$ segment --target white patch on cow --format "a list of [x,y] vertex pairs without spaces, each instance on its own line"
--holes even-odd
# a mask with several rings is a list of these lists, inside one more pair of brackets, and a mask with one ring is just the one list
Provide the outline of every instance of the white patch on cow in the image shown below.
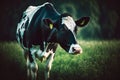
[[42,61],[46,59],[50,54],[53,54],[53,50],[48,50],[48,52],[46,52],[47,48],[43,51],[39,49],[39,46],[33,45],[32,46],[30,49],[31,54],[33,59],[34,59],[35,61],[36,57]]
[[[17,28],[17,32],[15,32],[21,36],[21,37],[17,37],[18,42],[20,43],[20,39],[18,38],[21,38],[23,41],[23,36],[25,31],[25,27],[28,27],[31,20],[36,11],[39,9],[38,7],[30,6],[26,9],[27,10],[23,12],[23,16],[20,22],[18,23]],[[27,21],[29,21],[28,24],[28,26],[25,25]]]
[[29,23],[30,23],[33,16],[39,8],[39,7],[34,6],[30,6],[26,9],[27,10],[23,12],[23,15],[26,15],[29,19]]
[[70,46],[69,53],[73,54],[74,53],[73,48],[80,48],[81,52],[79,53],[82,53],[82,49],[80,45],[78,44],[73,44]]
[[25,24],[27,20],[27,17],[24,17],[26,18],[22,19],[20,23],[18,23],[17,28],[17,33],[18,35],[20,30],[20,34],[23,39],[24,30],[25,32],[25,27],[23,27]]
[[36,53],[37,57],[40,58],[41,57],[42,51],[39,49]]
[[38,53],[39,49],[33,47],[29,49],[31,50],[30,51],[33,59],[35,60],[36,56],[35,57],[35,53]]
[[62,17],[62,24],[65,24],[69,30],[71,30],[73,32],[75,28],[76,25],[72,17],[68,16],[66,17]]

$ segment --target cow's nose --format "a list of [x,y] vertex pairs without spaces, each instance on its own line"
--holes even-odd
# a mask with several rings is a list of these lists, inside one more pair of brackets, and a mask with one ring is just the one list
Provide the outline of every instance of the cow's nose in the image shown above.
[[75,54],[79,54],[82,53],[82,49],[78,47],[73,47],[72,49]]

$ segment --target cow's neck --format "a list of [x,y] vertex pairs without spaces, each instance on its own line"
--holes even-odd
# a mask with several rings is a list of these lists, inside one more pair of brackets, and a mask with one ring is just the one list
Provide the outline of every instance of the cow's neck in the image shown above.
[[55,28],[51,29],[45,26],[44,25],[42,29],[40,29],[39,34],[40,35],[36,37],[40,37],[39,42],[38,40],[41,50],[44,50],[47,43],[51,43],[55,42],[55,38],[54,37],[56,29]]

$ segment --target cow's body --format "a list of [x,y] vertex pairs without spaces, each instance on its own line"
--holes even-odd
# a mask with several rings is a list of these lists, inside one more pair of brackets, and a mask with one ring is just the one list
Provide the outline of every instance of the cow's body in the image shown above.
[[[73,18],[68,14],[60,14],[56,11],[54,7],[51,3],[47,2],[40,6],[35,7],[31,6],[25,11],[23,17],[21,21],[18,25],[17,30],[17,39],[18,41],[21,45],[24,50],[25,57],[27,61],[27,66],[28,70],[27,71],[29,79],[33,79],[34,80],[36,79],[38,67],[36,61],[36,57],[42,61],[45,57],[45,59],[47,58],[46,68],[45,73],[45,79],[47,80],[49,77],[49,71],[50,71],[53,60],[54,55],[58,44],[59,43],[63,49],[70,53],[81,53],[82,51],[81,47],[78,44],[76,40],[75,33],[77,23],[81,22],[80,20],[76,22],[74,22]],[[40,48],[36,48],[37,45]],[[83,23],[80,25],[84,25]],[[88,20],[89,22],[89,19]]]
[[[60,16],[60,14],[53,8],[52,4],[48,3],[46,3],[40,6],[37,6],[36,9],[37,9],[36,14],[35,12],[31,20],[29,21],[28,26],[25,26],[25,31],[22,33],[24,33],[23,37],[22,41],[23,39],[23,46],[25,47],[29,47],[29,48],[33,46],[31,45],[40,45],[40,49],[43,51],[44,50],[44,46],[46,46],[43,44],[46,44],[49,34],[50,36],[51,31],[50,27],[45,24],[44,24],[43,20],[46,19],[50,19],[54,22],[58,21],[57,20]],[[30,15],[26,16],[30,18],[31,16],[31,15]],[[20,34],[19,32],[16,33]]]

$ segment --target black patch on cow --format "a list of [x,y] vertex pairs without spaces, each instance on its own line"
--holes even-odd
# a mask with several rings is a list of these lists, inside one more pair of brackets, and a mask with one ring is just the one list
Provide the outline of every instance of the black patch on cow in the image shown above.
[[30,50],[29,49],[29,53],[28,54],[30,62],[33,62],[34,60],[32,57]]
[[[67,53],[69,49],[71,45],[72,44],[76,44],[77,43],[72,32],[70,30],[60,29],[57,33],[57,40],[59,44],[60,42],[61,47],[67,51]],[[64,26],[65,26],[65,25],[64,24]],[[63,29],[63,26],[62,27]]]
[[27,37],[28,37],[27,33],[28,29],[29,19],[29,17],[26,22],[24,27],[25,29],[23,37],[23,45],[26,47],[28,47],[28,43],[26,42],[28,42]]

